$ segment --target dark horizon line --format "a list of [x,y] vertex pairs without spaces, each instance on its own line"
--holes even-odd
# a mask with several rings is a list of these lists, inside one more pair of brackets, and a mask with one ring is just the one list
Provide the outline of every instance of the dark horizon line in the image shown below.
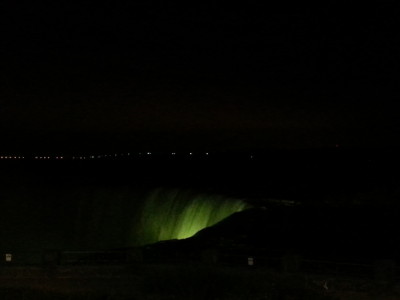
[[396,153],[400,150],[400,146],[380,147],[367,147],[332,145],[333,146],[310,147],[261,147],[250,149],[213,149],[209,150],[203,149],[178,149],[174,150],[152,149],[146,148],[146,150],[135,149],[115,151],[105,150],[93,151],[86,149],[79,151],[72,151],[68,150],[62,151],[55,150],[45,151],[38,150],[0,151],[0,160],[6,161],[7,160],[38,159],[42,160],[69,159],[79,159],[79,157],[86,157],[86,159],[114,159],[149,157],[156,157],[173,156],[181,158],[184,157],[190,157],[197,158],[201,156],[206,156],[213,157],[221,155],[243,155],[260,156],[277,153],[286,154],[294,153],[301,154],[331,153],[352,154],[360,153],[365,154]]

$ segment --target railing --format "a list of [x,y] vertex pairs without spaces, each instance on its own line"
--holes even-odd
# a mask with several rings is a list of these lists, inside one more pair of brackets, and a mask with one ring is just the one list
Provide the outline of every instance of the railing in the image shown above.
[[217,252],[217,250],[210,249],[186,256],[178,253],[172,257],[166,257],[154,255],[147,255],[141,247],[128,249],[107,251],[49,251],[15,252],[9,251],[3,254],[0,266],[0,277],[13,269],[20,276],[28,276],[24,273],[40,275],[37,274],[42,274],[40,270],[53,270],[59,268],[80,266],[105,267],[129,266],[133,264],[140,264],[144,265],[154,263],[161,264],[165,263],[180,264],[199,263],[208,265],[233,266],[271,270],[284,273],[321,274],[330,276],[368,278],[386,281],[400,278],[400,269],[393,260],[378,260],[368,263],[341,262],[326,260],[305,259],[298,255],[278,255],[274,256],[261,254],[253,255]]

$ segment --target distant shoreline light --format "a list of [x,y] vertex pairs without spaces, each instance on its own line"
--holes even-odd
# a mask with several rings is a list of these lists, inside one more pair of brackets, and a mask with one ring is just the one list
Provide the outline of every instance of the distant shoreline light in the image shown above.
[[[156,152],[156,153],[148,151],[149,152],[139,152],[133,153],[133,152],[105,154],[101,154],[75,155],[54,154],[52,155],[47,154],[45,155],[23,155],[25,156],[10,154],[0,156],[0,160],[20,160],[24,159],[33,160],[83,160],[122,159],[127,159],[151,157],[157,158],[158,157],[178,156],[181,157],[205,157],[210,156],[211,152],[197,152],[199,153],[191,152]],[[142,155],[145,154],[145,156]]]

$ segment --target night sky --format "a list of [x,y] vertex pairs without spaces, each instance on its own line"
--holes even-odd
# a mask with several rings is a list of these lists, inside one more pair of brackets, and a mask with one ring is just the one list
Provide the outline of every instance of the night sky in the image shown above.
[[399,6],[388,2],[384,4],[344,6],[332,1],[316,6],[263,5],[259,4],[223,5],[188,4],[183,6],[149,1],[127,1],[121,4],[95,5],[82,2],[77,6],[50,1],[44,4],[32,3],[23,4],[6,1],[2,6],[0,53],[0,133],[2,152],[131,150],[135,149],[166,150],[241,150],[283,148],[310,148],[331,147],[390,148],[399,146],[396,103],[399,97],[398,82],[400,44],[397,29]]

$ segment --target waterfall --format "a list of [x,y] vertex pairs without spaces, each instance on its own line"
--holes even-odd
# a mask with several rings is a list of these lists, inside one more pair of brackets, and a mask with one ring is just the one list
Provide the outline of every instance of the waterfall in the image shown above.
[[202,229],[213,225],[224,219],[232,214],[244,210],[249,206],[242,200],[223,196],[203,193],[198,193],[191,191],[176,189],[160,189],[155,190],[150,193],[145,201],[136,230],[136,244],[145,244],[172,239],[184,239],[192,236]]

